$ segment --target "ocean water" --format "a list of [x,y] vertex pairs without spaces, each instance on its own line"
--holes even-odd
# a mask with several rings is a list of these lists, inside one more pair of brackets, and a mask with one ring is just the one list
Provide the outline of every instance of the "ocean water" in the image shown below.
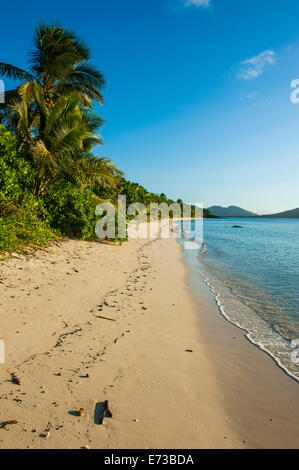
[[[213,293],[220,311],[229,321],[246,331],[247,337],[254,344],[272,356],[279,366],[292,377],[299,381],[299,365],[294,340],[298,340],[299,348],[299,219],[257,219],[253,218],[239,219],[208,219],[204,220],[203,243],[199,223],[183,221],[183,229],[186,236],[190,236],[189,231],[195,232],[195,238],[199,241],[198,250],[188,250],[188,256],[196,257],[200,274]],[[232,228],[240,224],[243,228]]]

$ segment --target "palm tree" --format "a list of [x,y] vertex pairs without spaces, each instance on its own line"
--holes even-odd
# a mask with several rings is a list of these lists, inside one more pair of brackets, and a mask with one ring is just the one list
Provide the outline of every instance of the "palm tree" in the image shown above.
[[[38,196],[43,196],[54,181],[59,177],[71,179],[82,187],[92,187],[98,183],[103,186],[116,184],[116,178],[122,174],[112,163],[108,158],[94,156],[91,152],[93,146],[102,143],[101,138],[95,133],[102,123],[101,118],[91,111],[80,108],[78,95],[74,93],[66,97],[59,97],[50,108],[47,104],[39,84],[33,83],[20,87],[19,94],[23,99],[11,103],[8,108],[11,118],[15,123],[19,146],[27,155],[36,171],[36,179],[34,193]],[[38,112],[33,118],[32,111],[33,104]]]
[[82,187],[91,187],[98,183],[103,187],[115,185],[122,172],[116,168],[109,159],[92,155],[91,150],[96,145],[103,143],[97,132],[104,121],[92,110],[92,101],[103,102],[102,91],[105,81],[102,74],[89,64],[90,52],[86,45],[79,40],[71,33],[57,26],[40,26],[36,31],[34,40],[35,48],[29,54],[29,72],[9,64],[0,63],[0,74],[12,78],[26,82],[6,93],[6,101],[3,107],[5,125],[16,134],[18,149],[25,151],[37,174],[34,191],[37,196],[43,196],[54,181],[59,177],[74,181]]
[[[89,64],[90,52],[87,46],[72,33],[57,26],[43,25],[37,28],[34,39],[35,48],[29,52],[29,72],[12,65],[0,62],[0,76],[7,77],[26,82],[16,88],[5,93],[5,103],[0,104],[0,110],[2,110],[1,120],[12,132],[16,132],[17,127],[16,116],[11,111],[17,102],[24,101],[31,106],[27,108],[28,116],[28,124],[29,130],[33,126],[37,115],[42,111],[39,107],[42,102],[45,107],[53,107],[58,99],[72,96],[78,98],[78,105],[83,109],[92,108],[92,100],[103,104],[102,90],[105,84],[105,80],[102,73]],[[42,119],[39,125],[42,126]]]
[[[51,106],[58,97],[65,96],[75,93],[84,106],[90,105],[92,100],[103,104],[102,90],[105,84],[105,80],[102,73],[89,64],[90,54],[89,48],[72,33],[58,26],[41,25],[36,30],[34,40],[34,44],[35,48],[29,52],[29,71],[23,70],[13,65],[0,62],[0,76],[11,78],[26,83],[36,83],[40,85],[43,95],[48,106]],[[14,99],[18,98],[17,90],[11,90],[5,93],[5,103],[8,104]],[[1,108],[6,108],[4,103]]]

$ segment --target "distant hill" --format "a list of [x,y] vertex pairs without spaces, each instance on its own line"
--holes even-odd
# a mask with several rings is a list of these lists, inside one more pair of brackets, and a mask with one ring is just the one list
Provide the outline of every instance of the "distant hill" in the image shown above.
[[237,206],[224,207],[220,206],[212,206],[207,209],[208,213],[212,214],[217,217],[223,218],[234,217],[238,218],[247,217],[253,217],[274,218],[299,218],[299,208],[275,214],[259,215],[250,211],[245,210]]
[[213,206],[208,208],[209,211],[213,214],[218,217],[257,217],[257,214],[254,213],[241,208],[236,206],[232,206],[225,208],[226,207],[217,206]]
[[264,215],[261,217],[274,218],[299,218],[299,208],[297,208],[295,209],[275,214]]

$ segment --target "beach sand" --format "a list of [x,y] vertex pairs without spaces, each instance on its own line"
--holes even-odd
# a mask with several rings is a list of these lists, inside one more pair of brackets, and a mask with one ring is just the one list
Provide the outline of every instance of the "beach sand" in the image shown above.
[[[180,245],[174,240],[131,240],[121,246],[77,241],[68,241],[30,255],[12,254],[11,259],[0,264],[0,337],[5,340],[6,362],[0,365],[0,422],[17,421],[0,429],[0,448],[79,448],[88,446],[93,449],[172,448],[296,448],[299,444],[299,385],[278,368],[270,358],[247,341],[243,332],[227,322],[219,313],[207,287],[187,271]],[[104,400],[108,400],[113,417],[107,418],[100,426],[98,412]],[[10,374],[15,374],[21,384],[12,383]],[[80,408],[84,409],[84,416],[77,415]]]

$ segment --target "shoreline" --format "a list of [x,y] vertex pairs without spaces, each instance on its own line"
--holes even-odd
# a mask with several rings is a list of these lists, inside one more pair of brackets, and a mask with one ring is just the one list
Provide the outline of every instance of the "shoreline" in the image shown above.
[[[291,346],[291,339],[289,339],[282,333],[277,330],[273,325],[251,306],[245,302],[235,294],[231,288],[227,286],[225,280],[209,269],[209,264],[204,263],[205,246],[208,252],[208,248],[204,244],[202,249],[197,254],[196,261],[192,260],[190,256],[184,257],[190,269],[197,271],[199,267],[200,281],[203,280],[212,294],[220,314],[230,323],[236,326],[246,333],[246,339],[253,345],[271,357],[276,366],[282,369],[287,376],[298,383],[299,379],[298,365],[291,362],[291,356],[295,351],[295,346]],[[250,293],[256,298],[258,295],[258,286],[253,286],[248,283],[248,287],[254,288],[254,292]],[[270,296],[267,302],[271,302]]]
[[196,274],[193,267],[189,266],[187,277],[192,294],[200,306],[198,328],[201,333],[201,341],[206,347],[206,353],[211,359],[211,364],[218,382],[218,387],[222,390],[226,408],[230,418],[230,424],[242,439],[249,443],[249,448],[274,449],[298,449],[299,426],[296,417],[299,411],[298,400],[299,383],[278,366],[272,357],[247,338],[247,332],[233,323],[222,314],[215,300],[215,296],[205,282],[199,269]]
[[285,366],[283,364],[278,357],[277,357],[267,348],[256,341],[251,337],[251,333],[244,327],[240,324],[232,320],[226,312],[221,303],[219,299],[219,294],[215,290],[213,286],[209,283],[209,279],[202,272],[201,274],[205,283],[209,289],[212,294],[214,298],[220,314],[231,324],[235,326],[244,332],[245,332],[245,336],[248,342],[266,354],[272,359],[276,366],[280,368],[289,378],[293,380],[297,383],[299,383],[299,378],[295,375]]
[[[22,255],[0,264],[0,333],[6,342],[7,364],[0,364],[1,421],[16,420],[16,424],[0,430],[0,448],[104,448],[109,449],[162,448],[268,448],[296,446],[299,428],[296,422],[298,384],[293,383],[265,354],[246,341],[238,328],[228,323],[219,313],[207,286],[199,286],[184,262],[182,251],[175,238],[174,239],[132,240],[119,247],[88,242],[67,241],[56,247],[27,256]],[[114,418],[105,420],[103,426],[97,423],[96,408],[104,399],[108,399]],[[9,373],[15,373],[20,380],[20,386],[11,382]],[[77,416],[79,408],[84,408],[85,417]],[[258,398],[266,391],[267,401]]]

